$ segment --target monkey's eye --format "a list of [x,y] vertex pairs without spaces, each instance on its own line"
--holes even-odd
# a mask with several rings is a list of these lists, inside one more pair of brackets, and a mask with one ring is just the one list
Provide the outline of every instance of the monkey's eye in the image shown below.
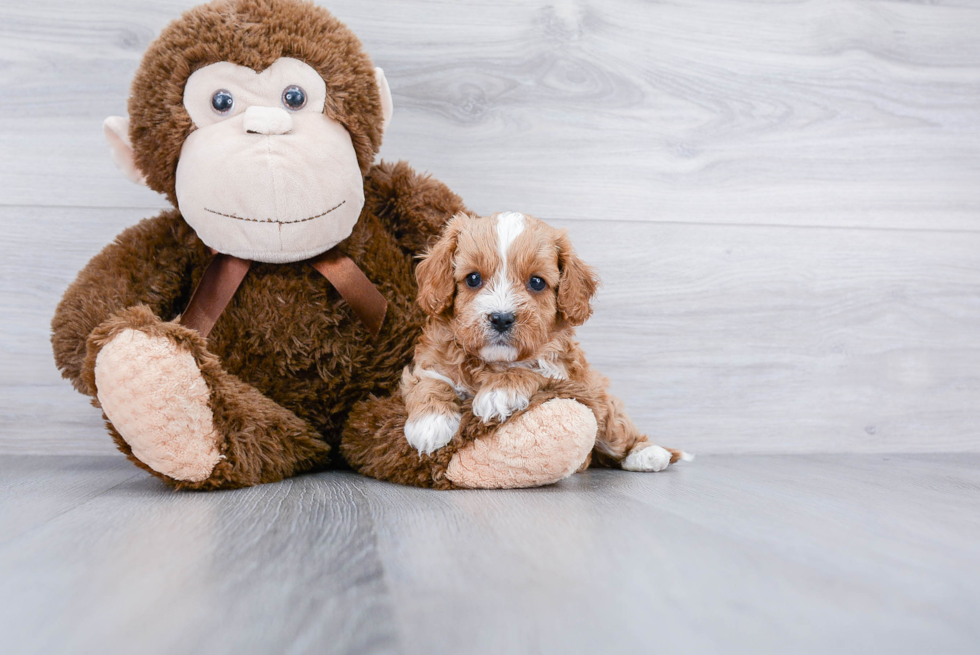
[[538,276],[532,276],[529,280],[528,284],[529,288],[535,291],[540,291],[544,290],[547,285],[544,279]]
[[234,99],[232,94],[228,91],[223,89],[215,92],[211,99],[211,105],[214,111],[220,114],[224,114],[230,111],[234,105]]
[[475,288],[479,288],[482,284],[482,279],[481,275],[477,272],[473,272],[466,276],[465,281],[468,287],[475,289]]
[[294,85],[288,87],[283,91],[282,98],[283,104],[289,109],[296,111],[300,110],[305,106],[307,99],[304,91],[301,87]]

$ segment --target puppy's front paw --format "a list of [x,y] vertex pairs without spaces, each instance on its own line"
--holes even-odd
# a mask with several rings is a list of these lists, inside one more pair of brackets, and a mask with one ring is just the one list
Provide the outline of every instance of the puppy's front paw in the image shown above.
[[450,415],[437,413],[428,413],[410,418],[406,423],[404,431],[407,441],[422,454],[429,454],[443,447],[449,443],[458,430],[461,417],[459,413]]
[[659,446],[651,445],[639,450],[634,451],[624,459],[621,465],[624,470],[646,472],[658,472],[666,469],[671,460],[671,453],[667,450]]
[[527,408],[529,404],[529,398],[515,390],[501,389],[494,389],[487,391],[481,391],[475,396],[472,407],[474,415],[481,419],[486,423],[496,418],[504,421],[515,412]]

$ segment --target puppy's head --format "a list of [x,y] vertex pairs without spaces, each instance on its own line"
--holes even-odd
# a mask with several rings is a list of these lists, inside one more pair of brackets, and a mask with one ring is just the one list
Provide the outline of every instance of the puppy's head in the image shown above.
[[558,331],[582,325],[592,313],[591,302],[598,285],[596,273],[575,254],[565,233],[527,215],[509,212],[485,217],[474,217],[459,213],[450,221],[444,233],[418,266],[419,304],[426,313],[449,323],[459,345],[468,353],[488,361],[514,361],[532,357]]

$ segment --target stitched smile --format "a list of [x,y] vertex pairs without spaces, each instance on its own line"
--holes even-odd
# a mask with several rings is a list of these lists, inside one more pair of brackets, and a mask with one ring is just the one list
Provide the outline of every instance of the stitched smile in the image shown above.
[[232,214],[223,213],[206,208],[204,208],[204,211],[217,215],[244,221],[262,223],[273,223],[281,225],[304,222],[316,219],[330,213],[345,204],[346,201],[342,201],[339,204],[317,215],[306,218],[289,221],[280,221],[272,219],[259,219],[242,217]]

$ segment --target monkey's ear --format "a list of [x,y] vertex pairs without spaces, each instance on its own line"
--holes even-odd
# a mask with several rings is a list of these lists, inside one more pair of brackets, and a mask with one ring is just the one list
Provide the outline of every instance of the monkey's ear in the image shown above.
[[384,73],[380,67],[375,68],[376,81],[380,92],[383,115],[383,131],[386,131],[391,119],[393,111],[393,103],[389,86]]
[[140,185],[146,185],[145,177],[135,164],[135,154],[129,138],[129,117],[112,116],[106,119],[103,124],[103,131],[110,147],[112,160],[128,180]]

